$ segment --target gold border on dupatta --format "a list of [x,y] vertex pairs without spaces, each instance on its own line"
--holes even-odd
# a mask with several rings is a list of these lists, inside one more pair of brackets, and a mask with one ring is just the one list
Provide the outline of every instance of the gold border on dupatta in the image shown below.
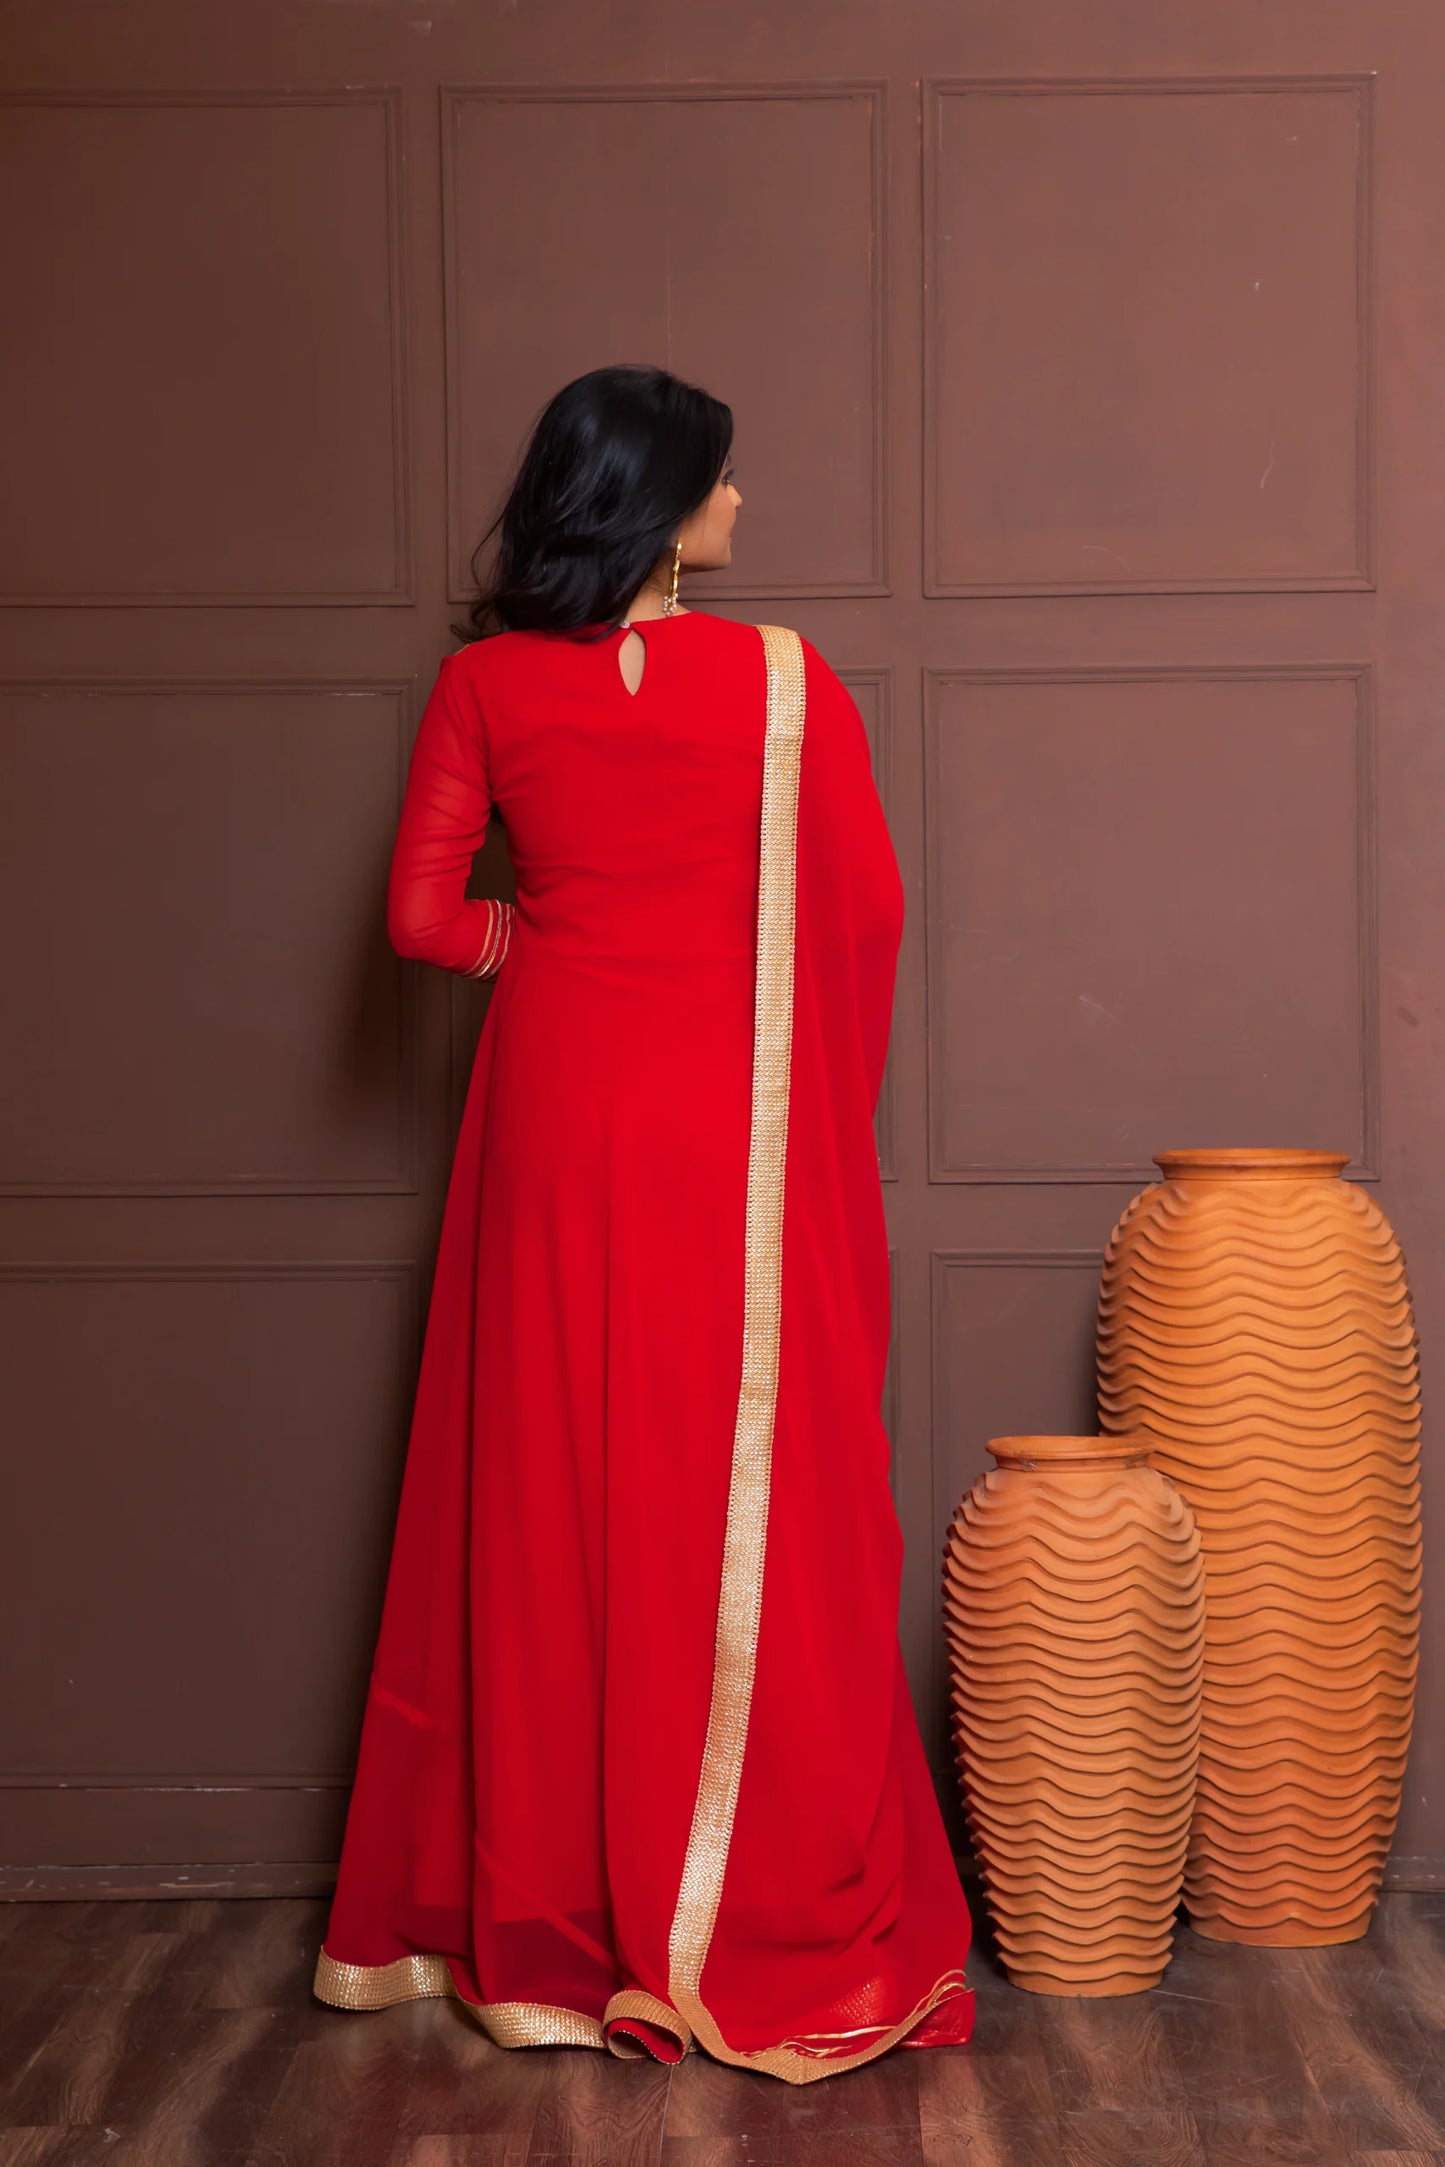
[[[964,1980],[960,1970],[943,1974],[909,2014],[891,2026],[862,2026],[858,2033],[802,2035],[761,2050],[735,2050],[728,2045],[700,1995],[701,1977],[715,1926],[732,1834],[749,1723],[759,1631],[779,1368],[783,1213],[792,1051],[798,805],[806,698],[804,650],[793,629],[763,624],[767,695],[761,822],[752,1108],[747,1181],[743,1358],[726,1521],[712,1693],[699,1782],[669,1942],[669,1995],[702,2047],[718,2059],[803,2083],[858,2065],[887,2050]],[[828,2040],[871,2033],[866,2045],[844,2055],[829,2051]]]

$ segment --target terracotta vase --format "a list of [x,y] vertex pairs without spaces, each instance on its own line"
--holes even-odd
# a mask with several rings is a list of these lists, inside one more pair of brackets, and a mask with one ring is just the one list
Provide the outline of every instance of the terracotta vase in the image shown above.
[[1102,1277],[1098,1340],[1101,1427],[1152,1435],[1154,1460],[1191,1501],[1201,1532],[1206,1572],[1206,1648],[1199,1790],[1185,1883],[1194,1927],[1211,1938],[1274,1946],[1320,1945],[1356,1939],[1369,1925],[1397,1815],[1413,1710],[1421,1562],[1418,1463],[1420,1415],[1417,1343],[1404,1265],[1392,1230],[1369,1194],[1341,1178],[1346,1155],[1302,1150],[1201,1150],[1157,1153],[1165,1178],[1132,1201],[1110,1237]]
[[968,1822],[1002,1959],[1013,1984],[1043,1993],[1096,1996],[1135,1993],[1158,1983],[1168,1960],[1185,1859],[1197,1761],[1203,1640],[1203,1587],[1197,1530],[1181,1496],[1149,1464],[1145,1438],[1020,1436],[989,1442],[998,1466],[981,1477],[953,1515],[944,1551],[943,1599],[951,1678],[954,1743]]

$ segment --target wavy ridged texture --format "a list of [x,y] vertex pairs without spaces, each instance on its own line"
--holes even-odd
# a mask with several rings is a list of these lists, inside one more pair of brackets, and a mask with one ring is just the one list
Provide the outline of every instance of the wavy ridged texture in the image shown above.
[[1185,1893],[1195,1929],[1214,1938],[1274,1946],[1334,1944],[1359,1937],[1369,1925],[1397,1815],[1413,1712],[1421,1573],[1418,1450],[1420,1411],[1416,1333],[1401,1250],[1382,1212],[1364,1191],[1341,1178],[1345,1155],[1302,1151],[1199,1151],[1156,1154],[1165,1178],[1130,1203],[1106,1246],[1098,1330],[1101,1428],[1151,1433],[1154,1461],[1191,1500],[1203,1540],[1206,1576],[1206,1654],[1199,1786]]
[[1184,1500],[1148,1463],[1148,1439],[1017,1437],[990,1441],[998,1467],[981,1477],[954,1514],[944,1549],[943,1608],[951,1677],[953,1734],[964,1804],[1003,1961],[1012,1983],[1041,1993],[1123,1995],[1156,1985],[1167,1964],[1183,1875],[1197,1764],[1203,1648],[1203,1583],[1198,1534]]

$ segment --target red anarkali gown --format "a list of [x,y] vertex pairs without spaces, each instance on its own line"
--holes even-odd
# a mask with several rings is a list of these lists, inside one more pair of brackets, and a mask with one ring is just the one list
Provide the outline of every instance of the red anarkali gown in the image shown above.
[[[456,1994],[499,2043],[585,2045],[673,2060],[692,2047],[800,2084],[867,2061],[891,2047],[965,2042],[973,2017],[964,1970],[971,1925],[921,1746],[897,1637],[902,1550],[880,1408],[890,1327],[887,1244],[872,1125],[889,1030],[904,897],[857,707],[808,641],[691,610],[640,625],[648,654],[636,694],[619,673],[620,628],[596,645],[559,634],[504,632],[445,660],[419,727],[391,868],[387,927],[400,953],[496,981],[471,1075],[446,1204],[394,1544],[334,1902],[314,1981],[322,2000],[361,2009],[426,1994]],[[518,885],[516,908],[462,897],[493,807],[505,823]]]

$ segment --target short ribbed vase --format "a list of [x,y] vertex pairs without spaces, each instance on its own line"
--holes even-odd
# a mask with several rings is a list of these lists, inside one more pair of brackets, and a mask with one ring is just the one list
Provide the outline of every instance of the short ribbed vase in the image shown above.
[[1019,1436],[989,1442],[998,1466],[981,1477],[953,1517],[944,1550],[943,1602],[951,1681],[953,1735],[966,1815],[1003,1964],[1013,1984],[1041,1993],[1097,1996],[1135,1993],[1157,1984],[1168,1961],[1186,1854],[1198,1751],[1203,1643],[1203,1580],[1197,1531],[1183,1498],[1149,1464],[1147,1438]]
[[1395,1824],[1413,1715],[1421,1571],[1418,1463],[1420,1408],[1416,1333],[1401,1248],[1377,1204],[1342,1176],[1346,1155],[1304,1150],[1200,1150],[1157,1153],[1165,1178],[1130,1203],[1106,1246],[1098,1334],[1101,1427],[1152,1435],[1154,1461],[1189,1498],[1201,1531],[1206,1571],[1206,1653],[1199,1786],[1185,1894],[1195,1929],[1215,1939],[1274,1946],[1322,1945],[1357,1939],[1369,1926]]

